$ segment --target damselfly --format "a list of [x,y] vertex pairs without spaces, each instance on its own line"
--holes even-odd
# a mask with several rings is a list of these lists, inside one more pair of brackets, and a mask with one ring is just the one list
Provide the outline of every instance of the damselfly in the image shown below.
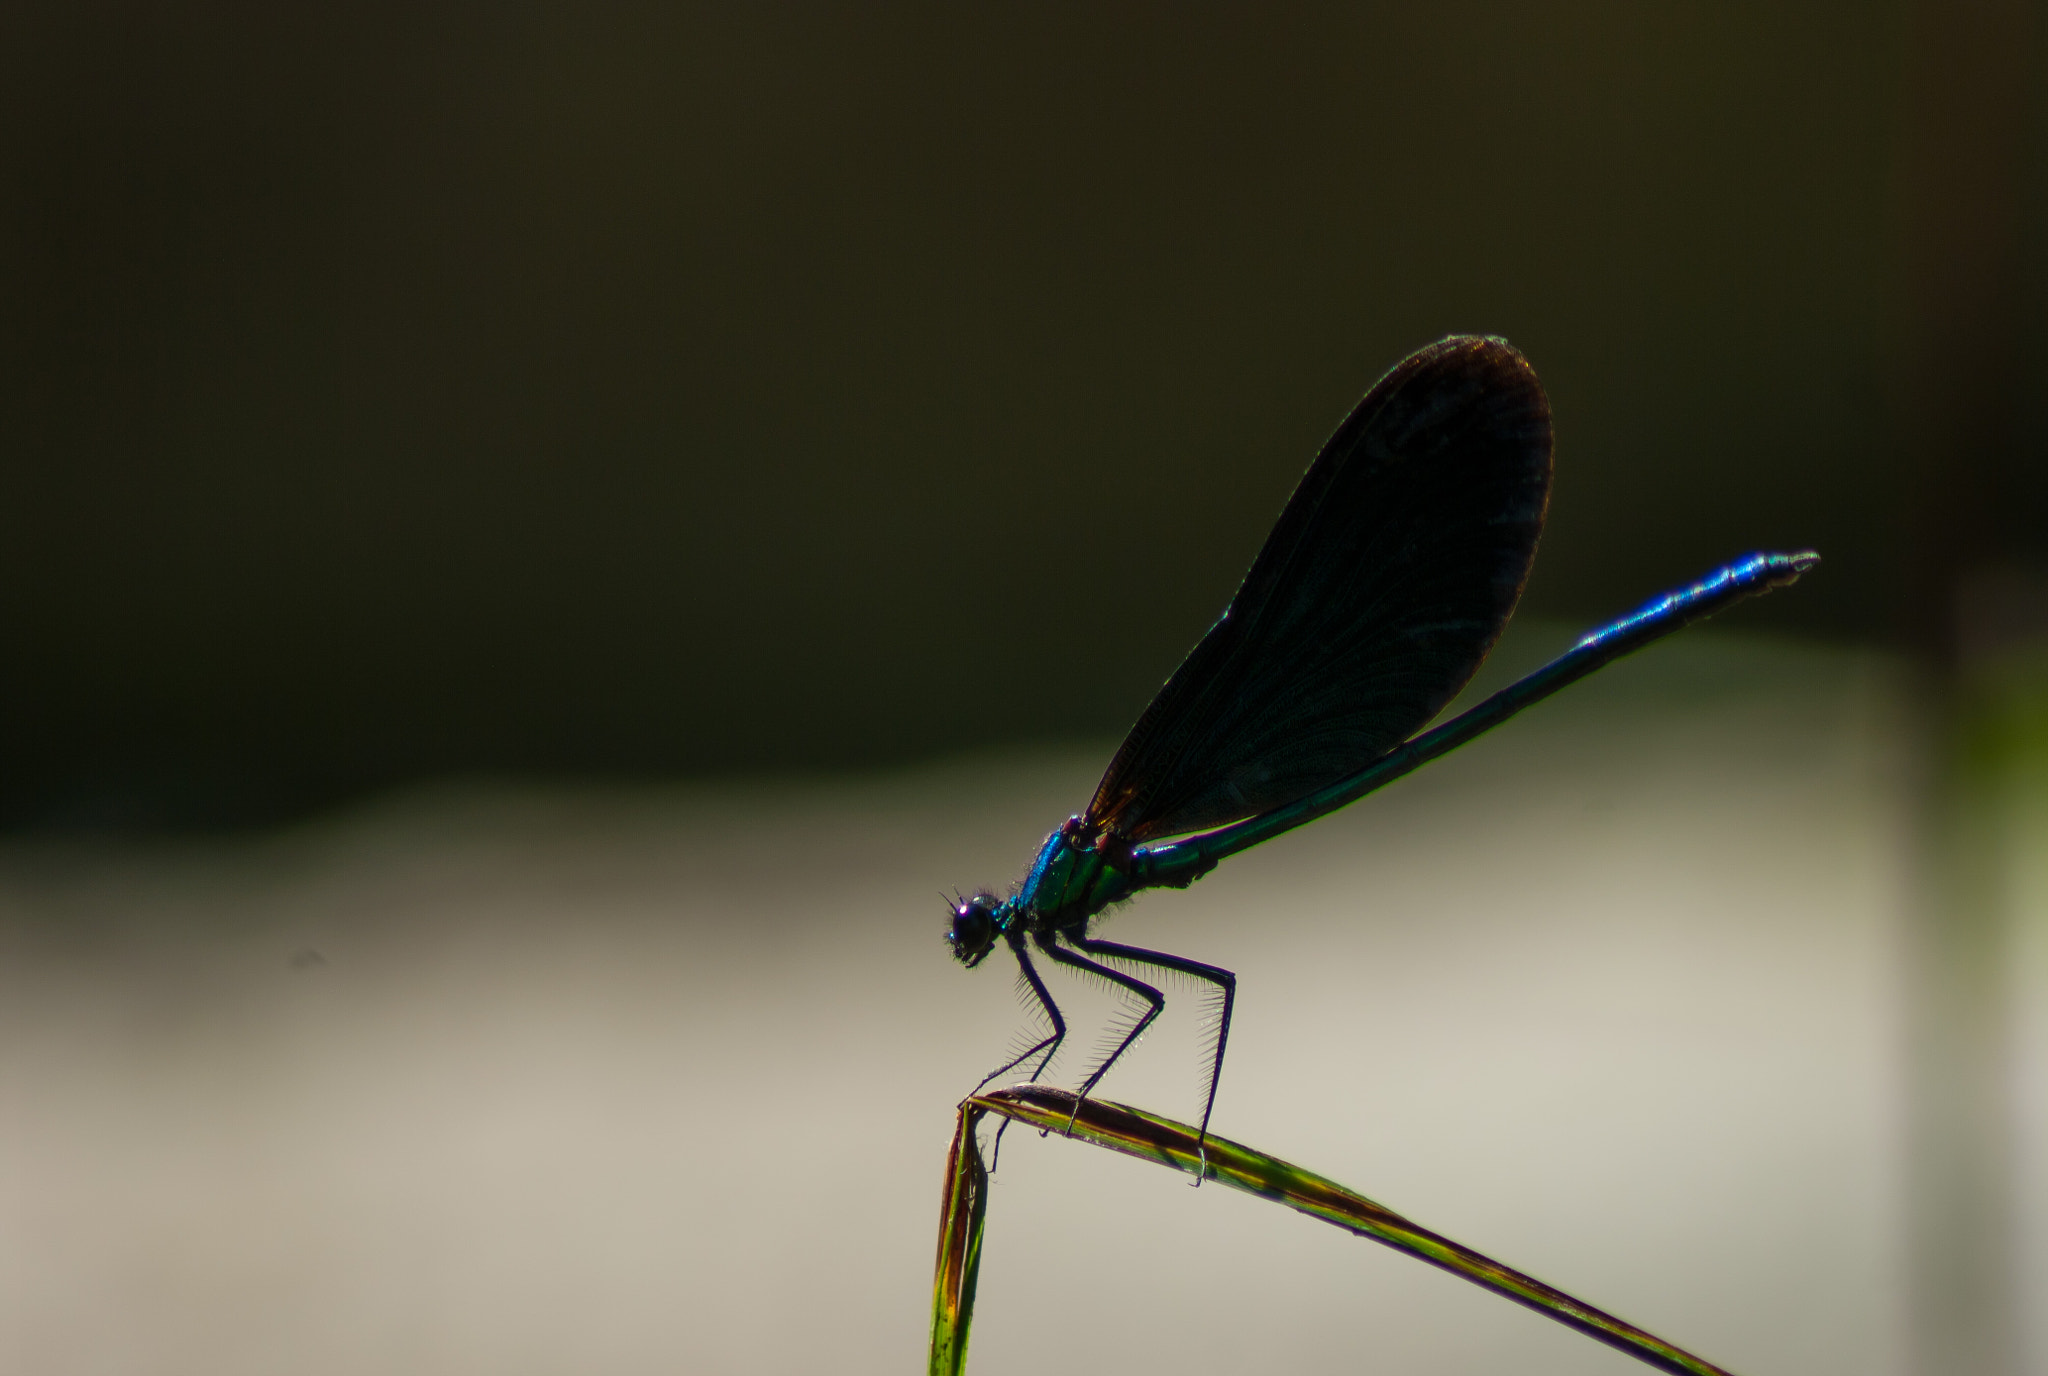
[[1414,353],[1378,381],[1327,442],[1296,489],[1229,606],[1156,695],[1115,755],[1087,807],[1047,838],[1021,884],[1007,898],[983,891],[955,903],[948,937],[954,956],[971,968],[1006,943],[1050,1025],[1046,1035],[995,1069],[982,1083],[1027,1065],[1032,1081],[1044,1073],[1069,1030],[1032,956],[1099,976],[1143,1006],[1078,1087],[1084,1098],[1164,1009],[1160,990],[1105,961],[1177,971],[1219,992],[1200,1131],[1205,1139],[1228,1039],[1237,977],[1221,967],[1092,935],[1103,911],[1149,887],[1187,887],[1228,856],[1340,808],[1497,725],[1514,713],[1622,655],[1751,595],[1790,583],[1819,560],[1814,552],[1752,554],[1583,638],[1568,653],[1440,726],[1422,731],[1470,679],[1503,630],[1527,578],[1547,505],[1552,449],[1550,406],[1528,362],[1502,339],[1453,336]]

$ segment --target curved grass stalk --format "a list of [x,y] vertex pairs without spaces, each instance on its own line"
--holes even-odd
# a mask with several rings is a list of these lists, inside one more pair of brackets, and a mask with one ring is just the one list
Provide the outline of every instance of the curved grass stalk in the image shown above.
[[1212,1134],[1202,1139],[1194,1127],[1103,1099],[1078,1100],[1072,1092],[1034,1085],[1022,1085],[971,1097],[962,1103],[948,1170],[932,1328],[931,1376],[957,1376],[963,1371],[986,1208],[987,1175],[974,1140],[974,1125],[985,1112],[1205,1178],[1277,1203],[1399,1250],[1486,1288],[1675,1376],[1731,1376],[1728,1372],[1649,1333],[1420,1226],[1365,1197],[1289,1163]]
[[961,1103],[949,1155],[942,1204],[930,1342],[929,1376],[960,1376],[964,1369],[986,1212],[988,1175],[974,1133],[984,1110],[971,1100]]

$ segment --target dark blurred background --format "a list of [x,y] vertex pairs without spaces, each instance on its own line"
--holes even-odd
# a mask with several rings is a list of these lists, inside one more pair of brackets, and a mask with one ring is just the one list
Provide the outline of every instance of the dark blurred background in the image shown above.
[[[13,827],[246,823],[291,815],[392,784],[449,774],[633,777],[874,765],[989,743],[1118,732],[1220,607],[1319,440],[1372,380],[1408,350],[1448,332],[1503,333],[1527,352],[1552,391],[1560,447],[1553,514],[1525,610],[1588,624],[1752,547],[1817,546],[1829,563],[1807,587],[1744,612],[1744,624],[1869,643],[1904,637],[1914,523],[1926,515],[1896,402],[1914,380],[1913,20],[1901,6],[1810,0],[1794,5],[863,6],[10,4],[0,14],[0,819]],[[2009,244],[1992,254],[1999,319],[1952,342],[1993,371],[1998,542],[2023,546],[2041,529],[2043,435],[2013,388],[2039,371],[2040,259]],[[2034,104],[2003,164],[2001,234],[2032,213]]]

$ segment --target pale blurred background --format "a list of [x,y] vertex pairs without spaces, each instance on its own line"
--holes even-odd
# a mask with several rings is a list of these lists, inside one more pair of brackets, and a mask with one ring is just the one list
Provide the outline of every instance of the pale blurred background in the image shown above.
[[[846,783],[658,790],[428,792],[280,836],[167,848],[18,846],[0,871],[10,929],[0,1059],[14,1106],[7,1165],[29,1188],[8,1217],[21,1370],[51,1373],[909,1371],[920,1365],[948,1108],[1025,1024],[1005,961],[965,974],[944,956],[936,882],[1003,881],[1093,781],[1103,750],[980,756]],[[1744,1373],[1903,1373],[1901,970],[1903,785],[1896,677],[1868,656],[1706,637],[1645,658],[1337,818],[1234,861],[1190,891],[1147,896],[1114,920],[1117,936],[1233,966],[1244,983],[1216,1128],[1325,1173]],[[973,1370],[1110,1370],[1622,1371],[1635,1363],[1454,1279],[1290,1213],[1081,1147],[1011,1132],[996,1172]],[[1184,996],[1107,1092],[1182,1117],[1197,1112],[1196,1000]],[[1085,1051],[1108,1001],[1063,983]]]
[[[1376,374],[1448,331],[1506,334],[1552,391],[1560,445],[1550,531],[1494,684],[1644,598],[1753,547],[1822,549],[1813,578],[1616,668],[1384,794],[1117,916],[1114,933],[1237,969],[1244,993],[1215,1123],[1743,1373],[2048,1376],[2048,435],[2037,403],[2048,303],[2043,16],[2034,2],[1017,8],[135,4],[0,3],[0,1373],[900,1371],[922,1362],[941,1160],[953,1106],[1025,1024],[1001,956],[967,975],[945,957],[939,891],[1013,882],[1044,833],[1081,804],[1122,729],[1224,601],[1315,446]],[[1011,1133],[996,1181],[973,1370],[1622,1371],[1628,1360],[1422,1266],[1278,1210],[1060,1142]],[[1196,1112],[1194,1011],[1180,1005],[1105,1089],[1165,1113]],[[1078,989],[1070,1084],[1107,1003]]]

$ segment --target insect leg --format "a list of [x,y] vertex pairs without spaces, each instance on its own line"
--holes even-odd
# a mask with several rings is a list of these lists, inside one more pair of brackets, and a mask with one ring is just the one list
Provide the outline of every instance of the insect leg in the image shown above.
[[1205,1165],[1206,1133],[1216,1096],[1233,1013],[1236,979],[1234,972],[1178,956],[1085,937],[1071,938],[1079,948],[1090,953],[1173,970],[1215,985],[1221,991],[1221,1004],[1214,1033],[1213,1052],[1205,1089],[1205,1102],[1198,1135],[1197,1150]]
[[1136,995],[1147,1004],[1146,1010],[1078,1089],[1078,1099],[1085,1099],[1087,1095],[1163,1010],[1165,1000],[1160,991],[1131,976],[1098,963],[1079,953],[1059,946],[1053,934],[1041,934],[1038,939],[1041,950],[1056,962],[1101,976],[1116,986]]
[[1027,1079],[1033,1082],[1043,1073],[1058,1050],[1067,1032],[1066,1023],[1029,956],[1020,927],[1012,927],[1005,936],[1017,959],[1022,974],[1047,1017],[1052,1029],[1050,1034],[1016,1056],[996,1067],[974,1087],[977,1092],[993,1080],[1009,1072],[1043,1051],[1044,1055]]
[[[976,1093],[991,1081],[1015,1068],[1043,1050],[1045,1054],[1028,1078],[1033,1083],[1046,1069],[1062,1043],[1067,1031],[1067,1025],[1029,956],[1021,928],[1013,926],[1005,935],[1018,961],[1020,971],[1051,1024],[1052,1032],[1018,1056],[1005,1062],[987,1075],[975,1088]],[[1005,1117],[997,1128],[991,1147],[991,1173],[999,1162],[1001,1142],[1010,1120]]]

